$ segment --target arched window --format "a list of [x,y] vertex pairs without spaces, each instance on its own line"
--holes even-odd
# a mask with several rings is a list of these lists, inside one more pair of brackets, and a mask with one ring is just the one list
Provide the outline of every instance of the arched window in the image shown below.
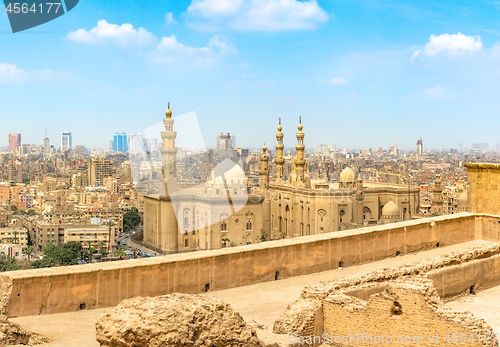
[[345,215],[345,211],[343,210],[341,210],[340,213],[340,219],[339,217],[340,223],[343,223],[343,220]]
[[371,218],[371,210],[367,207],[366,206],[363,208],[363,212],[364,220],[370,220]]
[[318,217],[318,233],[322,233],[325,231],[326,225],[326,212],[324,209],[320,209],[317,213]]
[[247,221],[246,230],[252,230],[252,224],[250,221],[248,223]]
[[222,221],[221,224],[221,231],[227,231],[227,223],[224,221]]

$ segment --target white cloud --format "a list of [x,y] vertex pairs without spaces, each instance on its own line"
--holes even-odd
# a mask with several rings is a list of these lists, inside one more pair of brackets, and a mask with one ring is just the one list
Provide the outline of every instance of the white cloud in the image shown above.
[[182,44],[183,43],[178,42],[176,36],[172,35],[172,36],[162,38],[160,43],[157,45],[156,50],[150,53],[149,58],[152,62],[161,63],[168,63],[181,62],[192,63],[199,66],[205,66],[215,62],[226,55],[236,53],[236,49],[230,46],[225,41],[220,41],[217,35],[212,36],[205,47],[198,48]]
[[346,82],[346,80],[344,78],[340,77],[335,77],[330,80],[330,83],[338,85],[345,84]]
[[413,53],[411,60],[412,60],[422,55],[433,57],[441,53],[448,53],[452,55],[456,54],[459,52],[473,52],[481,50],[484,47],[480,36],[469,36],[459,33],[457,34],[444,34],[437,36],[431,35],[428,43],[426,43],[423,50],[418,50]]
[[453,99],[454,95],[438,84],[435,87],[431,88],[425,90],[425,95],[429,98],[437,100],[448,100]]
[[422,52],[422,50],[418,50],[416,51],[412,54],[411,59],[412,60],[416,59]]
[[329,15],[318,5],[317,0],[306,0],[302,1],[296,0],[193,0],[187,10],[187,20],[190,25],[195,28],[205,30],[216,30],[223,27],[239,30],[274,31],[310,29],[316,29],[318,25],[328,21]]
[[152,44],[157,41],[156,36],[143,28],[134,29],[133,25],[125,23],[121,25],[111,24],[105,20],[101,20],[96,24],[98,25],[88,31],[84,29],[80,29],[70,32],[67,36],[68,39],[74,41],[89,44],[115,44],[123,47],[136,46],[146,46]]
[[167,25],[171,25],[170,24],[174,25],[178,24],[178,21],[173,17],[173,13],[171,12],[167,12],[165,15],[165,21]]
[[17,64],[0,64],[0,84],[9,84],[22,83],[30,81],[42,81],[46,82],[60,78],[65,78],[70,76],[70,74],[65,72],[55,71],[51,70],[33,71],[26,71],[22,69],[17,67]]

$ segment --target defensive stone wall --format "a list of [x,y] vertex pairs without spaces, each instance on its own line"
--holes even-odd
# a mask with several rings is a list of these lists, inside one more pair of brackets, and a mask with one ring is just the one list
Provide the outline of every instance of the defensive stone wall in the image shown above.
[[178,292],[195,294],[210,290],[217,290],[312,273],[366,263],[393,256],[480,239],[498,241],[500,232],[500,217],[467,213],[458,214],[357,229],[262,243],[218,250],[169,255],[152,258],[54,268],[8,272],[1,275],[0,288],[2,295],[8,302],[5,308],[9,317],[14,317],[65,312],[86,309],[115,306],[123,300],[139,296],[155,296]]

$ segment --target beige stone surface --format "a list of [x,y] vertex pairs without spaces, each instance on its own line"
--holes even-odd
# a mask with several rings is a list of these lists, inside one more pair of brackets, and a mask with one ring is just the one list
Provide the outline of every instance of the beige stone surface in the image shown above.
[[[273,322],[286,310],[287,306],[294,302],[300,295],[306,285],[319,284],[323,281],[327,281],[345,276],[380,270],[393,266],[399,266],[411,262],[433,259],[437,256],[453,251],[463,250],[472,247],[493,244],[489,241],[477,240],[447,247],[442,247],[417,253],[404,255],[357,266],[346,267],[342,270],[338,269],[307,275],[288,278],[281,280],[250,285],[218,291],[209,292],[203,295],[218,297],[230,305],[233,309],[241,314],[245,321],[260,326],[257,330],[258,336],[266,343],[277,341],[286,343],[290,340],[286,337],[272,335]],[[47,347],[64,347],[68,346],[95,347],[100,346],[96,340],[95,321],[108,309],[95,309],[56,314],[14,318],[10,320],[17,323],[26,329],[41,333],[53,340]]]
[[144,298],[140,297],[126,300],[113,309],[108,311],[99,318],[96,323],[97,341],[104,347],[171,347],[186,346],[209,347],[264,347],[264,343],[258,339],[254,328],[246,324],[240,314],[233,311],[231,307],[220,299],[195,295],[174,293],[174,294],[150,298]]
[[465,163],[464,165],[467,169],[467,178],[469,185],[469,191],[467,197],[467,211],[474,213],[485,213],[499,215],[500,213],[500,164],[482,163]]

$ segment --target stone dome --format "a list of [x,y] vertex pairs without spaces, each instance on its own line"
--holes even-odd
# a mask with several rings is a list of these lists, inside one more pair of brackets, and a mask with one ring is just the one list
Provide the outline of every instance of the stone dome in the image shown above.
[[467,204],[467,190],[463,190],[465,191],[458,197],[458,205],[462,206],[466,206]]
[[394,202],[390,201],[386,204],[385,204],[382,210],[382,215],[385,216],[399,216],[399,214],[400,212],[398,207]]
[[355,180],[355,175],[353,171],[353,170],[348,167],[346,167],[341,173],[339,177],[339,182],[348,183],[353,183],[357,180]]

